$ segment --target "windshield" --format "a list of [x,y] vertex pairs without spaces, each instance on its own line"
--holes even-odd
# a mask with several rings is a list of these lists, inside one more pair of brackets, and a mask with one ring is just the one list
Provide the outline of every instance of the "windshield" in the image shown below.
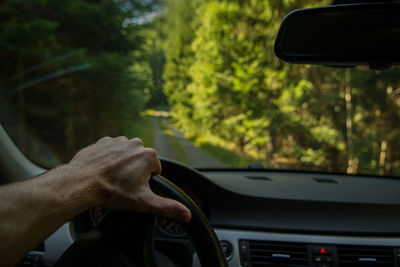
[[178,161],[194,167],[215,168],[261,166],[265,168],[307,170],[341,173],[396,176],[400,175],[400,153],[396,148],[400,147],[400,74],[398,68],[380,72],[361,67],[352,69],[287,64],[276,58],[273,51],[273,44],[282,18],[293,9],[329,4],[331,1],[316,1],[294,0],[287,1],[169,0],[96,0],[90,1],[68,0],[59,1],[43,0],[7,0],[0,3],[0,122],[17,145],[31,160],[45,167],[52,167],[63,162],[68,162],[77,151],[104,136],[141,137],[146,147],[154,147],[160,156]]

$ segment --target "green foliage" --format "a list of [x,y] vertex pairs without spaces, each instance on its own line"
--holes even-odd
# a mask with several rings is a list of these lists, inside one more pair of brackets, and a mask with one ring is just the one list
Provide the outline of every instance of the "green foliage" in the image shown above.
[[185,88],[191,82],[191,78],[188,72],[193,60],[193,52],[191,47],[191,43],[194,35],[193,28],[195,23],[194,19],[196,10],[199,5],[199,1],[173,0],[166,0],[164,8],[164,14],[161,18],[161,32],[165,38],[164,45],[164,50],[166,62],[163,74],[163,78],[165,82],[163,89],[168,98],[168,102],[171,108],[173,113],[176,113],[176,117],[179,117],[179,127],[184,129],[189,135],[192,128],[192,111],[191,92]]
[[[393,174],[394,167],[399,165],[400,155],[394,148],[398,146],[400,118],[398,91],[400,79],[398,71],[375,73],[361,69],[348,71],[348,80],[344,69],[338,69],[284,64],[275,57],[273,50],[274,40],[283,16],[295,8],[323,5],[329,1],[292,0],[288,1],[265,1],[261,0],[247,1],[209,0],[194,4],[187,1],[171,0],[166,3],[166,14],[171,15],[164,24],[170,31],[166,32],[166,63],[164,72],[165,88],[176,124],[189,136],[203,140],[211,137],[224,141],[224,147],[233,147],[238,157],[247,157],[263,162],[265,166],[311,169],[341,172],[350,172],[348,166],[352,165],[352,173]],[[201,145],[206,149],[218,153],[209,143]],[[345,87],[350,87],[351,99],[347,101]],[[352,135],[348,137],[349,129]]]
[[[173,0],[157,1],[125,0],[61,1],[39,0],[9,0],[0,2],[0,61],[6,64],[0,65],[0,119],[22,149],[30,155],[41,158],[39,162],[49,167],[58,163],[53,156],[65,162],[80,148],[97,140],[100,136],[139,135],[148,147],[153,144],[151,119],[143,116],[143,109],[169,106],[175,125],[189,137],[199,142],[199,146],[231,166],[242,166],[256,160],[268,167],[298,168],[340,172],[398,175],[400,168],[400,120],[400,77],[398,69],[382,72],[375,72],[362,68],[348,70],[333,68],[285,64],[276,58],[273,49],[276,34],[283,17],[295,8],[324,5],[331,1],[293,0],[278,1],[256,0]],[[185,163],[185,154],[171,135],[169,141]],[[42,143],[49,144],[50,149],[44,149]]]
[[[1,97],[8,99],[7,106],[2,106],[0,114],[8,114],[1,117],[2,122],[13,119],[17,127],[6,124],[22,149],[29,155],[45,154],[33,140],[44,140],[50,148],[49,157],[57,156],[60,161],[68,161],[76,151],[103,136],[133,135],[131,128],[135,128],[140,121],[141,113],[151,98],[153,84],[153,71],[150,65],[148,48],[145,42],[147,25],[134,22],[139,18],[145,17],[147,13],[153,11],[153,1],[126,0],[122,1],[101,0],[89,1],[65,0],[61,1],[39,0],[26,1],[8,0],[0,3],[0,60],[8,63],[0,65]],[[51,166],[47,157],[37,158],[40,164]],[[145,129],[150,129],[144,120]],[[28,132],[35,137],[27,136]]]
[[122,134],[129,138],[133,138],[137,137],[141,139],[142,140],[145,147],[153,147],[154,145],[154,130],[152,122],[152,117],[148,115],[144,115],[141,119],[137,121],[132,125],[132,122],[127,124],[126,131]]

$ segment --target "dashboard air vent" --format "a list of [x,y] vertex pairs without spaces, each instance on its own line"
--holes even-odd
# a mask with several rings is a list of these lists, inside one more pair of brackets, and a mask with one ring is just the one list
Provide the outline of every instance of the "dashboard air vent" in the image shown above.
[[[245,266],[259,267],[264,266],[274,266],[307,267],[309,266],[309,262],[307,246],[306,244],[298,243],[274,242],[267,241],[245,240],[247,241],[240,241],[241,253],[244,253],[248,255],[241,255],[242,265]],[[247,264],[243,264],[243,261],[249,262]]]
[[337,253],[340,267],[366,266],[387,267],[392,267],[396,265],[394,259],[395,253],[394,248],[389,247],[369,246],[345,246],[337,246]]

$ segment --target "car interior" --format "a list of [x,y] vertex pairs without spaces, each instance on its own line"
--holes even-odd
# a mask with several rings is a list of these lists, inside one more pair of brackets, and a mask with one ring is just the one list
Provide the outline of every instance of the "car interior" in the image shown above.
[[[348,172],[347,159],[338,159],[335,168],[325,169],[292,168],[282,163],[283,168],[265,167],[257,162],[246,165],[226,166],[188,164],[177,157],[159,153],[162,169],[162,176],[152,176],[150,186],[157,193],[180,201],[190,208],[194,217],[188,225],[158,216],[120,211],[110,211],[102,207],[95,207],[70,220],[35,248],[22,259],[18,266],[178,266],[182,267],[211,266],[236,266],[247,267],[270,266],[311,267],[339,267],[362,266],[392,267],[400,266],[400,190],[399,169],[395,169],[398,143],[393,143],[391,150],[393,171],[389,173],[373,172]],[[285,14],[273,37],[275,60],[296,66],[313,66],[322,65],[329,70],[344,70],[360,68],[365,72],[381,73],[396,71],[400,62],[400,4],[396,1],[329,1],[323,7],[308,5]],[[2,184],[21,181],[40,175],[65,160],[58,161],[54,164],[41,164],[24,150],[14,134],[18,127],[10,112],[7,93],[0,95],[0,113],[0,180]],[[31,141],[37,146],[48,141],[55,142],[50,129],[42,139]],[[378,146],[380,160],[385,151],[382,144]],[[45,154],[52,153],[50,149],[44,148],[35,151]],[[162,127],[170,127],[161,115]],[[398,101],[393,111],[400,115]],[[15,87],[16,91],[24,89],[23,84]],[[81,69],[66,70],[72,72],[87,68],[81,64]],[[398,130],[400,125],[395,123],[392,129]],[[174,129],[162,129],[174,133]],[[396,84],[400,86],[400,75]]]

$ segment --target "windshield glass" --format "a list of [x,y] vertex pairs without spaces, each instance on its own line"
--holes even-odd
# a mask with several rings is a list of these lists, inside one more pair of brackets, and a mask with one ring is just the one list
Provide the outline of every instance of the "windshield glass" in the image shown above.
[[43,167],[52,167],[63,162],[68,162],[77,151],[104,136],[141,137],[146,147],[154,147],[160,156],[178,161],[191,166],[205,168],[246,167],[250,164],[259,164],[266,168],[312,170],[341,173],[398,176],[400,172],[400,154],[396,148],[400,147],[400,74],[398,68],[380,72],[361,67],[352,69],[287,64],[276,58],[273,51],[273,44],[282,18],[293,9],[330,4],[330,1],[316,1],[294,0],[287,1],[177,0],[94,0],[90,1],[68,0],[59,1],[43,0],[7,0],[0,3],[0,106],[0,122],[17,145],[32,160]]

